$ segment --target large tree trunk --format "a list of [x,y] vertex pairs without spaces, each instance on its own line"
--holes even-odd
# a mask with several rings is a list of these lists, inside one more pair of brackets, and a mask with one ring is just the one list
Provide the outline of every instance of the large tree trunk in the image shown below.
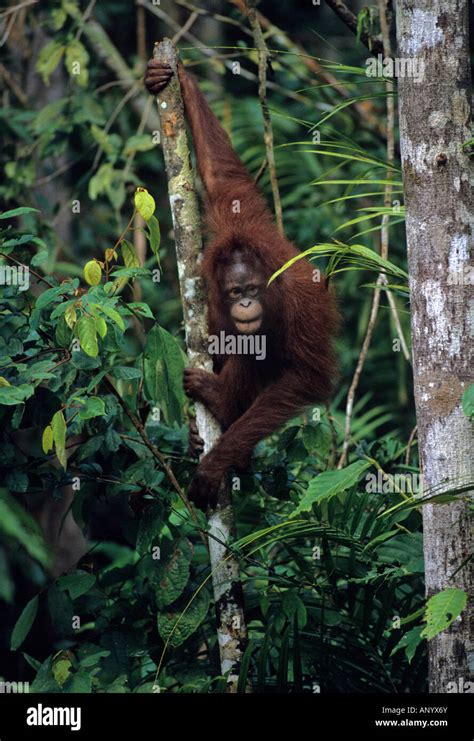
[[[425,489],[441,485],[447,489],[474,479],[472,425],[461,408],[462,393],[473,380],[473,289],[463,272],[469,263],[471,249],[472,193],[469,181],[468,150],[462,146],[470,137],[470,86],[467,0],[397,0],[398,58],[424,63],[424,79],[418,82],[412,77],[399,78],[399,102],[401,149],[407,216],[407,235],[411,298],[415,396],[420,450]],[[470,531],[465,500],[445,505],[423,506],[424,544],[427,597],[449,586],[470,591],[469,566],[464,564],[471,552]],[[473,648],[467,609],[453,625],[429,643],[430,691],[447,692],[452,681],[461,688],[461,681],[469,680],[468,653]]]

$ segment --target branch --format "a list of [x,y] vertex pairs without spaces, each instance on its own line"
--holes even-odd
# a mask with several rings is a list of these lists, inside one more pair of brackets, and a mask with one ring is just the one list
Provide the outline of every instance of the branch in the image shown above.
[[[199,212],[186,133],[183,104],[177,71],[177,52],[168,38],[155,46],[154,57],[166,62],[173,68],[175,75],[157,99],[161,125],[161,137],[168,180],[169,197],[173,219],[179,279],[183,309],[187,350],[192,365],[212,372],[212,364],[206,348],[206,338],[208,334],[206,315],[206,301],[198,266],[202,255],[202,238]],[[238,559],[227,547],[234,534],[234,515],[227,486],[222,486],[219,492],[216,510],[209,515],[209,547],[214,597],[217,616],[217,632],[222,674],[227,675],[228,692],[236,692],[238,675],[247,637],[243,608],[243,598]],[[197,424],[206,452],[214,446],[220,435],[218,425],[203,405],[196,404]]]
[[255,45],[258,51],[258,76],[259,80],[258,93],[262,111],[264,126],[264,139],[266,150],[266,156],[273,196],[276,221],[279,231],[284,234],[281,202],[275,162],[274,151],[273,133],[270,115],[266,96],[267,78],[267,68],[270,55],[263,36],[261,28],[254,5],[248,0],[246,4],[246,8],[249,22],[253,32],[254,40]]
[[[326,0],[326,4],[333,10],[349,29],[357,36],[357,17],[345,4],[342,0]],[[383,45],[379,39],[363,31],[359,37],[362,42],[374,56],[376,56],[384,52]]]
[[[338,463],[338,469],[342,468],[346,462],[350,443],[350,431],[355,395],[366,358],[371,342],[379,308],[382,287],[387,281],[385,274],[380,273],[377,279],[376,286],[373,297],[371,311],[365,337],[347,397],[343,444],[342,453]],[[384,195],[384,205],[390,207],[393,187],[391,182],[392,178],[394,157],[394,104],[392,95],[387,95],[387,161],[388,167],[386,177],[387,182]],[[390,56],[391,52],[390,48],[389,27],[386,16],[384,0],[378,0],[381,25],[384,36],[384,54]],[[384,214],[382,218],[380,255],[386,260],[388,256],[389,242],[389,214]],[[394,318],[398,319],[395,303],[390,304]],[[404,339],[401,334],[406,352],[408,353]],[[391,91],[390,84],[386,82],[387,89]],[[398,326],[402,331],[398,320]]]

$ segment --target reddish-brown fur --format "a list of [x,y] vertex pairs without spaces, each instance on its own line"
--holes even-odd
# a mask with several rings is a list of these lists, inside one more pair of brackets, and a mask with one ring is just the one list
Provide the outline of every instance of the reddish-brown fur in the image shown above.
[[[207,501],[214,505],[217,488],[230,467],[246,467],[256,444],[309,404],[327,400],[331,394],[336,376],[336,363],[331,341],[338,324],[338,314],[334,298],[322,275],[319,282],[313,280],[314,268],[305,260],[300,260],[276,279],[266,290],[263,297],[263,323],[260,333],[266,333],[267,358],[263,360],[244,355],[228,355],[217,375],[189,368],[185,376],[185,389],[190,396],[205,403],[221,424],[224,432],[216,447],[202,459],[188,493],[202,507]],[[299,253],[296,248],[280,234],[262,195],[233,150],[229,138],[210,109],[195,80],[180,65],[179,72],[187,118],[192,131],[199,172],[205,189],[205,220],[212,239],[206,247],[202,269],[208,290],[209,332],[235,334],[222,295],[222,276],[236,249],[244,255],[244,261],[260,265],[267,279],[286,262]],[[156,62],[150,62],[145,83],[152,93],[159,92],[171,75]],[[236,203],[240,204],[239,212],[234,213]]]

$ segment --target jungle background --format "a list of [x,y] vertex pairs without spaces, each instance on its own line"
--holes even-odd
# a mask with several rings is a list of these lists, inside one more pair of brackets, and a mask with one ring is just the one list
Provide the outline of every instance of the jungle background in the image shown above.
[[[0,599],[1,603],[0,674],[5,681],[30,681],[30,692],[223,692],[226,684],[219,665],[203,514],[190,515],[154,452],[158,449],[185,491],[196,464],[187,453],[189,403],[182,392],[184,333],[172,229],[155,102],[143,89],[143,70],[156,40],[179,33],[180,58],[193,70],[240,156],[273,205],[258,89],[257,56],[247,20],[233,3],[139,2],[30,1],[3,5],[0,11],[1,151],[1,266],[30,266],[30,287],[1,286],[0,366]],[[233,495],[249,643],[241,668],[240,691],[250,682],[256,692],[410,692],[427,690],[426,640],[442,628],[425,610],[420,509],[413,502],[419,472],[410,364],[403,347],[410,335],[401,179],[396,124],[393,162],[387,160],[387,99],[396,97],[396,84],[365,75],[369,50],[325,4],[264,2],[258,5],[271,61],[267,92],[285,234],[303,250],[322,244],[314,266],[330,270],[344,322],[337,342],[340,365],[339,389],[329,407],[310,411],[258,446],[250,469]],[[384,289],[355,391],[346,453],[343,448],[347,397],[370,321],[379,268],[387,270],[392,306]],[[359,34],[380,35],[377,7],[353,2]],[[156,200],[155,220],[144,219],[134,196],[143,187]],[[388,262],[379,259],[382,226],[390,233]]]

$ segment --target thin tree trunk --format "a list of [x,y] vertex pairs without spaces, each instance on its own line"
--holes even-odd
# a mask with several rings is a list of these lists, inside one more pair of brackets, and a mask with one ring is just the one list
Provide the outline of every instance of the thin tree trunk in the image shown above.
[[[397,23],[398,57],[423,63],[424,79],[417,82],[414,76],[399,77],[400,136],[407,217],[408,260],[410,276],[415,395],[419,443],[425,489],[441,485],[447,489],[474,480],[472,425],[460,406],[462,394],[473,380],[473,289],[463,272],[468,266],[472,249],[471,231],[473,199],[469,179],[468,149],[462,147],[470,137],[470,87],[467,0],[397,0]],[[465,500],[445,505],[423,506],[424,544],[427,597],[449,587],[457,587],[469,592],[472,585],[466,560],[471,552],[468,505]],[[448,685],[454,681],[457,687],[469,679],[468,654],[473,649],[468,609],[459,619],[429,643],[430,691],[435,692],[453,691]]]
[[[188,355],[192,365],[212,372],[212,364],[206,349],[206,339],[208,335],[205,297],[199,271],[199,264],[202,258],[202,237],[199,211],[185,127],[183,104],[178,79],[176,73],[171,82],[160,95],[157,102],[160,115],[162,142],[168,181],[168,188],[174,228],[180,286],[183,308]],[[228,489],[224,485],[219,492],[217,507],[209,517],[209,546],[213,588],[217,618],[217,632],[222,674],[228,674],[228,692],[236,692],[239,669],[247,635],[243,609],[243,595],[239,572],[239,562],[226,546],[234,537],[234,516]],[[220,435],[219,426],[202,404],[196,404],[197,425],[207,452],[214,446]],[[155,46],[154,56],[169,63],[176,72],[176,52],[171,42],[167,39]]]

